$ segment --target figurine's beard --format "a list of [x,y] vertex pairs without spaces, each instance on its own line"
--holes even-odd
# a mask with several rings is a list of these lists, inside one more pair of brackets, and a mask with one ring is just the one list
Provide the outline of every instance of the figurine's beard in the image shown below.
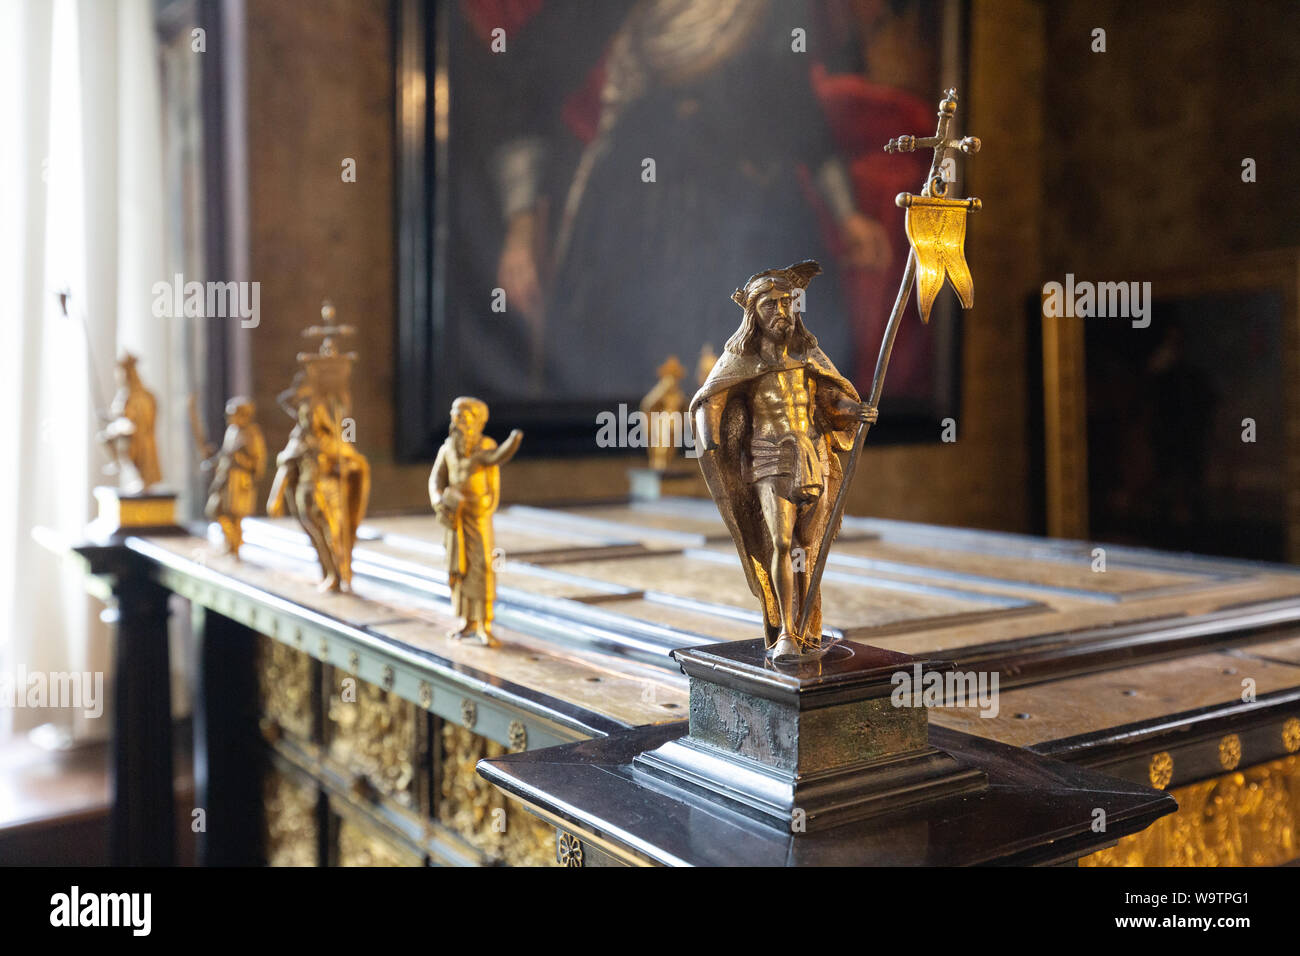
[[794,323],[791,321],[782,324],[774,323],[773,326],[765,330],[765,336],[773,343],[777,345],[786,345],[790,342],[794,329]]
[[477,436],[473,436],[461,429],[455,429],[453,432],[454,441],[457,451],[461,454],[467,454],[475,449],[478,443]]

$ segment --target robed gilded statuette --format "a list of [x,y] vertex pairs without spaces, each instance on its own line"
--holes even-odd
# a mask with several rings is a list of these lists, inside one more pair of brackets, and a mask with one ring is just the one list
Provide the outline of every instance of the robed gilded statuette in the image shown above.
[[102,416],[104,424],[98,437],[108,450],[113,460],[106,470],[117,475],[119,489],[126,494],[140,494],[160,482],[162,477],[155,435],[156,400],[152,392],[144,386],[138,371],[136,356],[125,352],[116,367],[117,390],[107,413]]
[[515,429],[500,446],[483,432],[488,419],[488,406],[477,398],[459,397],[452,403],[449,436],[440,447],[429,480],[429,497],[439,522],[444,525],[449,579],[454,613],[462,619],[462,627],[449,635],[454,639],[469,639],[489,647],[495,643],[492,632],[495,585],[493,517],[500,500],[500,466],[511,459],[520,445],[523,433]]
[[656,471],[664,472],[669,470],[678,456],[682,438],[682,416],[686,409],[687,399],[680,386],[686,372],[677,356],[670,356],[657,370],[659,378],[656,384],[640,403],[640,410],[646,417],[648,424],[648,455],[650,468]]
[[228,400],[225,410],[227,423],[221,446],[214,452],[209,445],[203,467],[214,469],[204,515],[219,524],[227,552],[237,558],[242,544],[242,520],[255,511],[256,483],[266,471],[267,453],[263,432],[255,421],[255,405],[250,399],[239,397]]
[[295,423],[285,447],[277,457],[277,470],[266,509],[269,516],[293,515],[307,533],[316,552],[323,576],[321,590],[350,590],[352,575],[352,552],[358,528],[364,516],[369,499],[370,473],[368,461],[354,446],[355,423],[350,416],[351,403],[350,380],[356,353],[341,353],[335,338],[355,331],[349,326],[333,325],[334,309],[327,302],[320,312],[326,325],[309,327],[302,335],[322,338],[319,351],[298,354],[300,367],[290,388],[278,395],[279,404]]

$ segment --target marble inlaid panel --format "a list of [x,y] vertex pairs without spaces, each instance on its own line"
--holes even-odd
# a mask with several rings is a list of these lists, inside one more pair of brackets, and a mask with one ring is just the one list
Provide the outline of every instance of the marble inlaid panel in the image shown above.
[[1260,643],[1253,643],[1235,648],[1233,653],[1245,657],[1263,658],[1293,664],[1300,665],[1300,632],[1293,636]]
[[[546,525],[514,517],[508,508],[498,512],[494,522],[496,545],[512,558],[566,550],[613,546],[630,542],[631,536]],[[378,536],[384,543],[401,550],[438,556],[444,555],[444,529],[431,514],[373,518],[366,521],[362,530]]]
[[[1001,604],[975,592],[963,593],[953,588],[899,585],[871,578],[864,574],[828,571],[822,585],[824,623],[868,640],[867,630],[883,632],[903,625],[917,626],[924,621],[939,622],[1022,610],[1026,602],[1009,598]],[[675,553],[622,558],[613,560],[566,562],[562,567],[568,574],[612,584],[658,592],[707,605],[718,605],[758,613],[757,599],[751,594],[738,560],[716,551],[717,556]]]
[[468,642],[447,640],[446,634],[452,625],[407,621],[375,626],[372,632],[434,653],[454,663],[466,665],[541,694],[546,694],[633,726],[682,719],[686,715],[686,685],[670,671],[612,657],[564,650],[499,626],[494,631],[502,646],[488,649]]
[[1203,586],[1211,579],[1206,575],[1143,569],[1127,565],[1110,564],[1105,571],[1094,571],[1090,560],[1067,561],[1024,558],[966,550],[951,550],[935,547],[911,546],[879,540],[838,542],[832,553],[832,560],[838,555],[852,556],[878,561],[913,566],[920,572],[929,569],[999,579],[1011,584],[1020,583],[1112,595],[1124,595],[1165,588]]
[[978,709],[931,709],[931,720],[945,727],[1023,747],[1219,704],[1242,701],[1243,679],[1253,679],[1257,695],[1300,685],[1300,666],[1244,659],[1230,653],[1216,652],[1075,677],[1003,691],[998,698],[998,714],[992,718],[981,717]]

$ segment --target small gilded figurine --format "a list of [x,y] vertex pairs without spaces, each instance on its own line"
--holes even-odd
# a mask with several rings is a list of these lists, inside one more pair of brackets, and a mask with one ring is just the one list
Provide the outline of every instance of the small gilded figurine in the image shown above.
[[[866,403],[828,359],[802,321],[804,292],[821,267],[811,260],[753,275],[731,298],[744,309],[743,321],[690,404],[701,468],[710,491],[733,538],[752,592],[763,606],[767,655],[774,663],[814,658],[822,652],[820,582],[831,543],[842,521],[845,500],[869,427],[875,422],[891,351],[914,282],[921,320],[927,321],[938,292],[948,282],[964,308],[973,307],[973,283],[964,252],[967,216],[982,207],[979,198],[949,199],[945,162],[955,150],[968,156],[979,152],[979,138],[950,135],[957,106],[956,90],[948,90],[940,104],[934,137],[899,136],[884,146],[887,154],[933,149],[933,160],[920,196],[900,192],[894,202],[905,210],[905,227],[911,247],[898,294],[885,329],[869,396]],[[849,452],[842,464],[838,452]]]
[[500,466],[512,459],[524,435],[515,429],[500,446],[483,432],[488,418],[488,406],[477,398],[459,397],[452,403],[449,434],[439,450],[429,480],[429,496],[438,519],[446,528],[445,540],[454,613],[463,619],[463,627],[449,635],[453,639],[471,639],[485,646],[493,646],[492,626],[495,589],[493,518],[500,498]]
[[697,361],[696,372],[696,382],[697,388],[704,384],[717,361],[718,357],[711,343],[706,342],[701,348]]
[[270,516],[294,515],[311,540],[322,570],[321,590],[350,591],[352,576],[352,552],[358,528],[365,515],[370,489],[370,464],[353,444],[355,424],[351,418],[350,377],[356,354],[339,352],[335,338],[355,331],[349,326],[334,325],[334,309],[327,301],[320,312],[326,325],[309,327],[302,335],[322,338],[318,352],[299,353],[300,368],[290,388],[278,395],[279,404],[295,423],[285,447],[277,457],[277,470],[266,509]]
[[227,552],[238,558],[242,540],[242,519],[253,513],[255,506],[256,484],[265,472],[267,461],[267,451],[263,433],[255,421],[256,406],[249,398],[237,397],[229,400],[225,408],[227,424],[220,449],[213,454],[209,445],[204,468],[215,468],[205,509],[205,515],[219,524],[225,539]]
[[667,471],[672,465],[682,441],[682,417],[687,407],[686,394],[680,389],[680,384],[685,375],[685,370],[676,356],[670,356],[657,370],[658,382],[640,403],[640,410],[648,420],[648,454],[650,467],[659,472]]
[[137,369],[137,357],[125,352],[116,367],[117,390],[107,413],[102,416],[105,425],[97,437],[109,450],[114,462],[106,470],[117,475],[121,492],[128,494],[140,494],[161,481],[161,472],[155,436],[156,398],[143,384]]
[[[808,261],[754,275],[732,296],[744,311],[742,323],[726,344],[724,352],[691,402],[702,471],[710,491],[735,542],[752,592],[762,601],[768,656],[779,659],[806,656],[820,647],[820,589],[810,586],[810,571],[825,540],[843,472],[836,452],[850,449],[858,423],[875,421],[876,410],[861,401],[853,385],[836,370],[802,322],[802,296],[810,280],[822,271],[815,261]],[[806,624],[798,627],[806,605]]]

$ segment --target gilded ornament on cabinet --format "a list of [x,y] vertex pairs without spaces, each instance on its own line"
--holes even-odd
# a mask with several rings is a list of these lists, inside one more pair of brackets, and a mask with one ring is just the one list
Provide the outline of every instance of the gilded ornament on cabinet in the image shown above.
[[1283,724],[1281,734],[1283,746],[1288,753],[1294,753],[1300,750],[1300,718],[1290,717]]
[[1114,846],[1080,859],[1080,866],[1276,866],[1300,857],[1296,831],[1300,830],[1300,757],[1290,756],[1172,790],[1180,810],[1160,819],[1144,831],[1123,838]]
[[314,681],[312,661],[308,656],[286,645],[259,634],[257,645],[257,666],[261,711],[266,716],[268,725],[274,725],[276,736],[281,728],[305,742],[314,739],[313,696]]
[[287,775],[271,768],[263,777],[263,832],[266,863],[271,866],[318,866],[317,851],[318,835],[316,809],[317,795],[314,787],[301,785]]
[[648,455],[650,468],[661,472],[669,470],[679,455],[679,448],[682,438],[682,417],[687,407],[687,398],[679,385],[687,373],[676,355],[667,358],[657,370],[658,380],[656,384],[641,401],[640,409],[650,426]]
[[420,721],[412,704],[373,684],[358,680],[355,702],[345,702],[337,695],[331,695],[329,702],[329,718],[332,727],[328,751],[334,760],[362,775],[377,792],[392,797],[407,807],[417,804],[416,781],[416,760],[421,744]]
[[584,866],[584,854],[583,845],[581,841],[567,832],[559,831],[556,837],[556,861],[560,866],[570,868],[580,868]]
[[415,854],[402,848],[371,831],[345,818],[340,818],[337,830],[337,862],[340,867],[419,867],[423,861]]
[[945,281],[951,284],[964,308],[973,306],[973,284],[964,254],[966,217],[981,206],[979,199],[947,199],[947,171],[955,161],[954,151],[970,156],[981,149],[978,138],[950,136],[957,105],[956,91],[951,89],[940,103],[934,137],[899,136],[884,147],[891,154],[933,149],[932,166],[919,196],[900,192],[895,203],[905,209],[910,250],[897,297],[883,333],[874,377],[866,402],[818,346],[816,337],[803,325],[806,288],[823,270],[815,260],[755,273],[731,297],[743,311],[742,321],[689,405],[702,474],[736,547],[751,592],[758,600],[768,657],[775,662],[818,658],[824,651],[820,583],[868,431],[876,420],[893,343],[914,282],[923,321]]
[[162,480],[155,429],[157,403],[154,394],[144,386],[137,369],[138,357],[125,352],[115,367],[118,389],[109,408],[100,415],[104,427],[97,437],[107,450],[113,462],[104,470],[117,476],[120,490],[125,494],[141,494]]
[[555,866],[554,828],[527,811],[477,774],[476,766],[480,759],[498,757],[507,752],[502,745],[448,721],[442,723],[438,819],[490,857],[513,866]]
[[1166,751],[1162,751],[1153,755],[1150,760],[1148,774],[1152,786],[1162,790],[1168,787],[1173,777],[1174,762],[1172,756]]
[[1242,754],[1242,747],[1240,737],[1236,734],[1228,734],[1223,737],[1218,746],[1219,761],[1225,770],[1233,770],[1237,768],[1240,762]]

